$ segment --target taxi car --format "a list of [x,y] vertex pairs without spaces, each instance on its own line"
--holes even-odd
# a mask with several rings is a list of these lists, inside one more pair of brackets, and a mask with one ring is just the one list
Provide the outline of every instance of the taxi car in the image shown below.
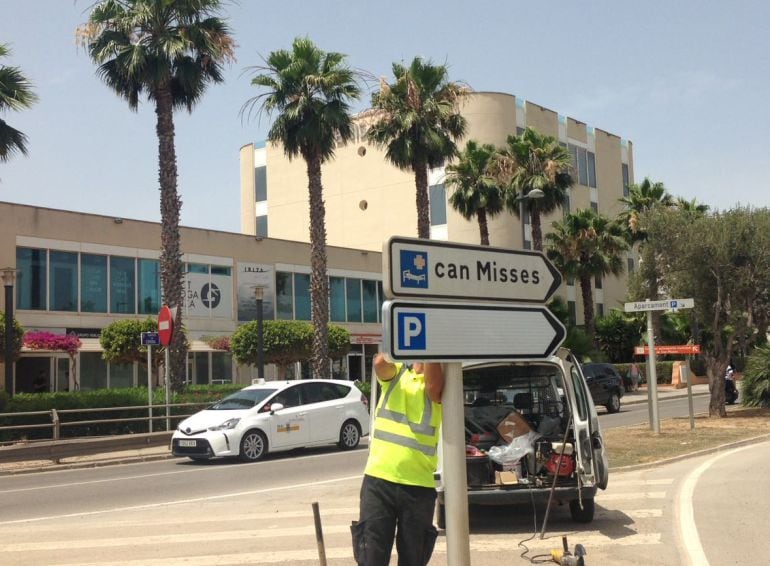
[[297,381],[271,381],[248,386],[184,420],[179,424],[172,437],[171,448],[173,456],[185,456],[197,461],[223,457],[236,457],[245,462],[257,461],[269,452],[336,443],[343,451],[357,448],[362,436],[369,435],[369,417],[366,398],[351,381],[314,379]]

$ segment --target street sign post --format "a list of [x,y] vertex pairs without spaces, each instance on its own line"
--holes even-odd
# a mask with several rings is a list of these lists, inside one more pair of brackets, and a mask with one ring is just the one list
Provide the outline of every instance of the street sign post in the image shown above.
[[517,359],[546,357],[553,354],[566,337],[566,330],[559,320],[544,306],[505,305],[462,303],[443,303],[408,301],[386,301],[383,306],[383,347],[394,360],[456,361],[479,359]]
[[141,344],[147,346],[147,366],[148,388],[148,398],[149,432],[153,433],[153,413],[152,374],[152,345],[159,346],[160,344],[160,335],[156,332],[141,332]]
[[169,408],[170,396],[170,359],[169,346],[173,336],[174,326],[173,314],[171,310],[167,305],[163,305],[159,311],[158,320],[158,332],[161,345],[165,346],[164,372],[166,411],[166,430],[170,430]]
[[384,292],[390,298],[407,298],[424,297],[432,299],[506,302],[545,303],[561,285],[561,275],[541,252],[512,250],[485,246],[478,246],[428,240],[393,237],[383,247]]
[[652,319],[652,311],[676,310],[684,308],[694,308],[694,301],[691,297],[686,299],[669,299],[654,301],[647,300],[645,301],[624,303],[624,312],[647,312],[648,358],[648,394],[650,411],[650,424],[652,429],[656,434],[660,433],[660,425],[658,411],[656,362],[656,352]]

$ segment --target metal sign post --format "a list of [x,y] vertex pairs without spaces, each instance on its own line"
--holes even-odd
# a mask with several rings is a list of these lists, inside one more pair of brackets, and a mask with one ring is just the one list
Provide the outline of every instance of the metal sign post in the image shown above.
[[655,343],[652,320],[652,311],[677,310],[683,308],[694,308],[694,299],[670,299],[655,301],[650,301],[625,303],[624,308],[625,312],[647,312],[648,356],[648,388],[651,428],[656,434],[660,434],[660,427],[658,407],[656,363]]
[[149,432],[153,433],[153,403],[152,380],[152,345],[160,345],[160,337],[158,333],[154,332],[141,332],[141,344],[147,346],[147,364],[148,386],[148,402],[149,424]]

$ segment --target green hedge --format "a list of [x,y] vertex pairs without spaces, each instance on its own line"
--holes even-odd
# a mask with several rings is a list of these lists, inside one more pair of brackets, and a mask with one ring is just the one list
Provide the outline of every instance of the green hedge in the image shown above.
[[[673,361],[656,361],[656,371],[657,383],[662,384],[671,384],[672,382]],[[625,377],[628,373],[631,363],[619,363],[617,364],[613,364],[622,377]],[[638,366],[642,375],[640,383],[646,383],[648,374],[647,367],[647,363],[637,363]]]
[[[41,411],[142,406],[146,408],[98,412],[80,412],[60,414],[61,423],[113,419],[147,417],[147,388],[124,388],[69,392],[17,394],[6,403],[4,413],[24,413]],[[182,415],[189,414],[243,387],[239,385],[188,386],[184,392],[170,394],[170,404],[199,403],[200,407],[171,407],[171,415]],[[107,423],[61,426],[61,438],[70,438],[86,436],[100,436],[148,432],[147,420]],[[52,439],[52,427],[37,429],[6,430],[0,431],[0,441],[12,441],[24,439]],[[0,426],[15,426],[51,423],[51,415],[36,415],[8,417],[0,414]],[[153,404],[165,405],[165,389],[153,390]],[[165,419],[153,420],[153,431],[165,430]],[[154,416],[165,415],[163,409],[154,409]],[[180,418],[171,419],[171,426],[175,427]]]

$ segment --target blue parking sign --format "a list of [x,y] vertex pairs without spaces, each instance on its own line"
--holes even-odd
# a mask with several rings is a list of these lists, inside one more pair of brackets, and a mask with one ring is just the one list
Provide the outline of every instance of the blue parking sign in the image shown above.
[[426,348],[426,337],[425,312],[397,312],[398,336],[398,346],[399,350],[420,350],[424,351]]

